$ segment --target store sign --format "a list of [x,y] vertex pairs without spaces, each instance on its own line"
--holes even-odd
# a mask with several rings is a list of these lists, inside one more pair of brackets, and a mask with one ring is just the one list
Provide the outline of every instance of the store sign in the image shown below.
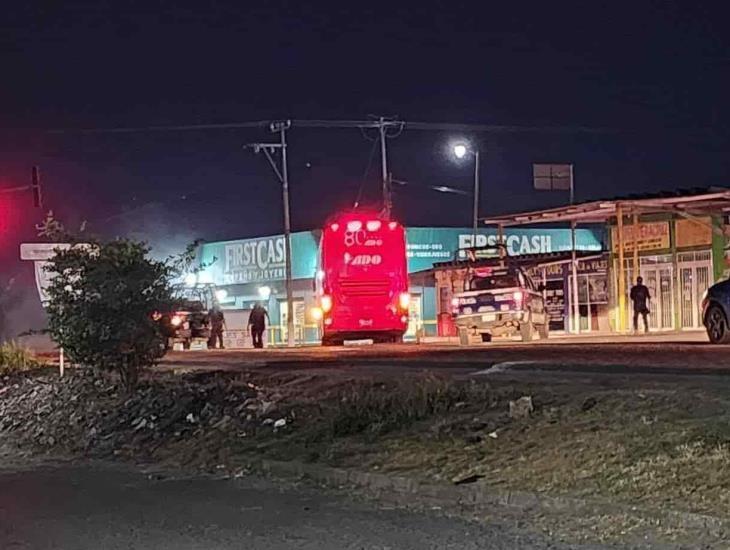
[[[283,234],[269,237],[210,243],[202,245],[200,258],[207,279],[218,285],[257,283],[265,283],[285,280],[286,274],[285,240]],[[318,235],[312,231],[291,234],[292,260],[292,274],[295,279],[313,278],[316,270],[318,246]]]
[[224,245],[224,272],[233,282],[240,283],[285,279],[285,238],[281,236],[249,241],[233,243]]
[[[633,252],[635,244],[639,251],[659,250],[670,248],[670,233],[668,220],[660,222],[649,222],[636,225],[624,225],[622,233],[624,252]],[[611,239],[613,252],[618,252],[618,227],[612,227]]]
[[676,238],[676,246],[679,248],[712,245],[712,219],[709,217],[697,219],[680,219],[675,222]]
[[[285,280],[285,255],[284,239],[282,235],[267,237],[202,244],[200,257],[204,270],[204,278],[218,285],[245,284],[250,283],[265,284]],[[467,250],[475,243],[477,247],[493,246],[498,240],[496,230],[486,229],[480,231],[475,242],[470,228],[419,228],[407,228],[407,250],[408,268],[410,273],[431,269],[434,263],[465,259]],[[571,233],[569,229],[515,229],[506,230],[504,240],[509,256],[566,251],[571,249]],[[320,232],[300,232],[292,234],[292,274],[294,279],[312,279],[316,273]],[[601,230],[577,229],[576,234],[577,249],[583,251],[601,251],[603,247]],[[365,265],[375,263],[380,260],[378,255],[352,255],[349,259],[352,264]]]
[[[472,231],[466,228],[407,228],[407,239],[408,268],[411,273],[432,268],[434,263],[466,259],[468,249],[475,247],[493,247],[498,241],[497,230],[483,229],[477,234],[475,240]],[[572,238],[570,229],[526,229],[512,228],[505,231],[504,241],[508,255],[512,256],[567,251],[572,249]],[[589,229],[577,229],[576,234],[576,248],[581,251],[599,251],[603,250],[602,235],[600,231]]]

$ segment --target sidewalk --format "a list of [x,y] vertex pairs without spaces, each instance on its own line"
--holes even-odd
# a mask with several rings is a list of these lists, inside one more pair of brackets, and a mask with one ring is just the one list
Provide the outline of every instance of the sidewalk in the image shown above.
[[[691,331],[652,332],[648,334],[643,333],[635,334],[630,333],[600,332],[573,334],[562,332],[552,332],[548,340],[535,340],[524,345],[549,344],[575,344],[579,343],[594,344],[615,343],[619,342],[642,343],[709,344],[707,336],[704,330],[693,330]],[[459,345],[458,337],[425,337],[420,339],[420,344],[429,345]],[[512,339],[504,338],[495,338],[492,342],[484,344],[484,346],[513,345],[518,345],[522,343],[518,336]]]

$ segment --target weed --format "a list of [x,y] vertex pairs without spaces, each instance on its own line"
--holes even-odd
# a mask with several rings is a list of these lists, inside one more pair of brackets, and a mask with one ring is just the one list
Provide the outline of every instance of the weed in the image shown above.
[[26,348],[20,346],[14,342],[6,342],[0,346],[0,375],[15,372],[27,370],[38,366],[38,362],[32,352]]

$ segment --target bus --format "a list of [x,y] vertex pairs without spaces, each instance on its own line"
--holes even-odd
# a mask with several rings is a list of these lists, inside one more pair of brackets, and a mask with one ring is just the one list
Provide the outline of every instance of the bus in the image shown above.
[[327,223],[322,235],[317,276],[317,291],[322,319],[323,345],[341,345],[347,340],[369,340],[380,343],[401,341],[407,328],[410,299],[408,283],[405,228],[397,222],[383,218],[377,214],[357,211],[336,216]]

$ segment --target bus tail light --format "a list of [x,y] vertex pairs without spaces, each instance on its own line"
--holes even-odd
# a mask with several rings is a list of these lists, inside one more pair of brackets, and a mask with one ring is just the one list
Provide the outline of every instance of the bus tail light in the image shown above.
[[402,310],[406,310],[409,308],[410,302],[410,295],[408,292],[404,292],[399,295],[399,305]]
[[333,304],[332,297],[328,295],[323,295],[320,302],[321,304],[321,309],[323,313],[327,313],[331,311]]

